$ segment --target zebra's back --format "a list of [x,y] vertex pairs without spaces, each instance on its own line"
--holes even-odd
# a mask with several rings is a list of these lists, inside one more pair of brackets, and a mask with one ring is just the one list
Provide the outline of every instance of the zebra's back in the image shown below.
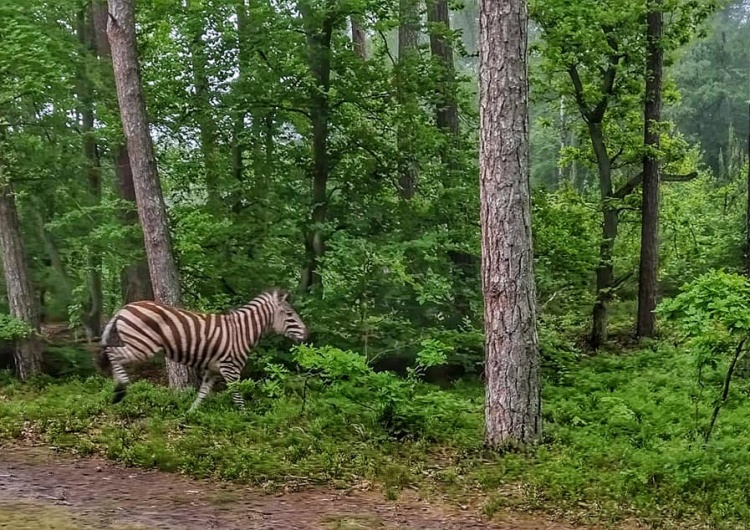
[[229,323],[224,315],[198,313],[150,301],[139,301],[125,305],[117,314],[116,327],[120,340],[130,348],[140,359],[145,360],[158,351],[164,351],[165,356],[178,363],[189,366],[205,368],[218,362],[229,352],[232,341],[232,335]]

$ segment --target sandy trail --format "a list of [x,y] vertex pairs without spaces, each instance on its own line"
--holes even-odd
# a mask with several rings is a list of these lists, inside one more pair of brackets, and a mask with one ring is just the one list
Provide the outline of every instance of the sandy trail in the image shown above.
[[266,494],[254,488],[205,480],[194,480],[175,474],[126,468],[98,458],[78,458],[53,453],[43,448],[4,446],[0,451],[0,528],[29,529],[167,529],[202,530],[206,529],[241,530],[337,529],[344,530],[366,529],[473,530],[479,529],[568,530],[573,528],[543,519],[506,515],[502,521],[489,522],[473,508],[466,509],[411,499],[404,495],[397,501],[386,501],[381,493],[369,491],[346,492],[327,488],[317,488],[282,494]]

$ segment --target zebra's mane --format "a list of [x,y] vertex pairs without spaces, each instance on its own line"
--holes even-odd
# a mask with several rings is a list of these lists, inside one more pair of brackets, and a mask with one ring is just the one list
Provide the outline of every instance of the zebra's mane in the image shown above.
[[256,296],[252,299],[244,304],[225,310],[223,314],[228,315],[236,313],[244,309],[246,309],[255,302],[258,302],[262,299],[266,299],[275,300],[280,295],[284,293],[283,289],[277,288],[271,288],[263,291]]

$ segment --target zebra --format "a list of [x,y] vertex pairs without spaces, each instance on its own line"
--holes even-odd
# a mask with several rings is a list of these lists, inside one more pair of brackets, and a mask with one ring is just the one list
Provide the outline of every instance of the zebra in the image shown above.
[[[223,313],[196,313],[152,301],[138,301],[124,305],[106,325],[101,337],[101,348],[94,361],[102,373],[111,374],[116,382],[112,403],[119,403],[125,396],[129,379],[124,367],[130,363],[146,361],[162,350],[171,361],[190,367],[204,369],[201,387],[188,412],[195,410],[210,392],[214,384],[222,378],[228,385],[238,380],[250,352],[265,332],[270,331],[284,335],[297,343],[305,341],[309,335],[308,329],[288,300],[288,293],[279,289],[273,289],[262,293],[242,307]],[[241,395],[234,390],[232,397],[236,407],[243,410],[245,403]]]

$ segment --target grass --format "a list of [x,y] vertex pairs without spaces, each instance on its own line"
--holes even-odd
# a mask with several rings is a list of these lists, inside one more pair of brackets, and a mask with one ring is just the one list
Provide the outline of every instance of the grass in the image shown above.
[[303,407],[302,383],[297,376],[286,376],[279,395],[265,395],[260,384],[244,387],[253,399],[244,413],[233,410],[227,391],[210,397],[196,413],[186,415],[193,393],[179,395],[143,381],[133,384],[126,400],[117,406],[109,405],[113,383],[97,376],[60,382],[42,380],[24,386],[8,380],[0,389],[0,439],[37,438],[49,444],[85,454],[99,453],[126,464],[249,483],[272,489],[281,485],[335,484],[344,488],[368,479],[381,485],[387,498],[395,498],[403,487],[416,486],[426,493],[437,491],[463,498],[481,498],[487,516],[507,507],[553,511],[576,521],[612,522],[633,516],[667,527],[700,521],[718,528],[735,528],[750,519],[750,384],[742,378],[735,381],[711,441],[704,447],[701,440],[721,378],[721,369],[704,374],[705,388],[698,387],[690,354],[663,344],[635,353],[604,355],[582,361],[544,386],[544,441],[530,453],[492,453],[482,448],[482,387],[464,382],[444,391],[421,385],[410,401],[412,408],[401,419],[400,434],[413,427],[414,435],[398,440],[389,434],[378,412],[378,392],[369,395],[352,381],[336,385],[308,384]]

